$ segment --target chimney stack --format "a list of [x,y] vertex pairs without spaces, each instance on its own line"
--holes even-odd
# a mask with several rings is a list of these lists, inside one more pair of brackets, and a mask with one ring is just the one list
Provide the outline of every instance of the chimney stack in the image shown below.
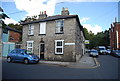
[[69,13],[68,8],[64,8],[63,6],[61,13],[61,15],[69,15]]
[[46,11],[42,12],[44,11],[40,11],[39,19],[43,19],[47,17]]

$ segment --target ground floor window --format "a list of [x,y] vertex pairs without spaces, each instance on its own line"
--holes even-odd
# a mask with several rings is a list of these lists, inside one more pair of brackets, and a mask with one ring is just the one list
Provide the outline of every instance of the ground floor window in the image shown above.
[[55,54],[63,54],[64,41],[65,40],[55,40]]
[[31,51],[32,53],[33,51],[33,42],[35,41],[27,41],[27,50]]

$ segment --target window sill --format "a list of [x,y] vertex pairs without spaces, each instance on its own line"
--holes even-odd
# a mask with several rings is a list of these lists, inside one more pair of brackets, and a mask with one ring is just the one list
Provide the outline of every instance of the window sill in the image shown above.
[[64,34],[64,32],[60,32],[58,33],[54,33],[57,34]]
[[56,54],[55,52],[55,55],[64,55],[62,54]]
[[40,35],[47,35],[45,34],[37,34]]
[[30,36],[35,36],[33,35],[27,35]]

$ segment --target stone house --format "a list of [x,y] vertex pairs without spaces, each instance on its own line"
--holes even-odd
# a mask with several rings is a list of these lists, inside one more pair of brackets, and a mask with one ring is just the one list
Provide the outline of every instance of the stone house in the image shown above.
[[30,50],[35,54],[37,54],[40,58],[40,59],[52,61],[64,61],[74,62],[79,60],[80,58],[84,53],[84,47],[85,49],[84,42],[84,34],[83,27],[80,23],[78,15],[69,15],[69,12],[67,8],[63,8],[61,12],[61,15],[49,16],[48,18],[46,12],[44,12],[40,13],[39,18],[38,20],[34,21],[27,21],[23,23],[22,22],[23,27],[23,31],[22,38],[23,45],[22,48],[29,50]]

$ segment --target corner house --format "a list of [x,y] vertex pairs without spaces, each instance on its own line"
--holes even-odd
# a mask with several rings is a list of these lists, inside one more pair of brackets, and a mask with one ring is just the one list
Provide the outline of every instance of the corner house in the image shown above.
[[52,61],[63,61],[74,62],[79,60],[80,58],[84,53],[84,35],[83,28],[80,23],[78,16],[79,15],[69,15],[69,12],[67,8],[63,8],[60,15],[51,16],[47,17],[46,11],[41,13],[40,12],[39,19],[38,19],[34,21],[28,20],[25,21],[27,22],[22,23],[23,27],[23,33],[22,37],[23,45],[22,47],[25,49],[30,50],[35,54],[39,54],[37,55],[41,58],[40,59]]

